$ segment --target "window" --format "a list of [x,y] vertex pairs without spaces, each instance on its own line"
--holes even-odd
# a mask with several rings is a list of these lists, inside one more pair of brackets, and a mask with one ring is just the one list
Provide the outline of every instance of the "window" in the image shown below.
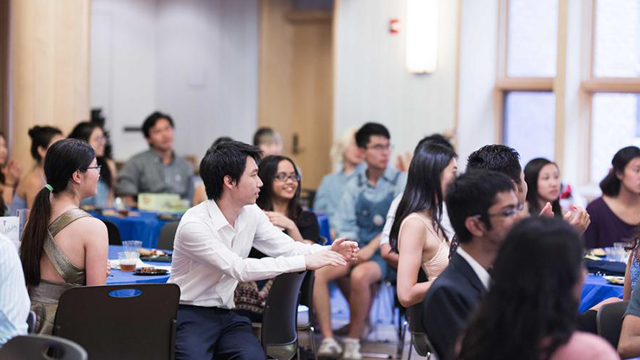
[[589,79],[582,83],[591,102],[589,182],[598,183],[608,172],[614,155],[620,148],[631,145],[640,146],[640,0],[594,0],[593,31],[592,66]]
[[[523,167],[532,158],[541,156],[558,162],[562,171],[564,161],[574,163],[574,178],[579,184],[598,183],[609,171],[611,160],[616,151],[628,145],[640,146],[640,0],[583,0],[576,2],[565,0],[500,0],[500,22],[498,58],[498,76],[496,80],[496,140],[515,148],[521,153]],[[568,121],[572,124],[569,133],[564,133]]]
[[498,128],[498,141],[517,149],[521,156],[521,162],[523,166],[530,160],[537,157],[555,159],[555,95],[553,91],[553,84],[556,73],[557,43],[558,0],[505,0],[502,2],[501,17],[502,29],[499,53],[500,61],[496,86],[498,105],[500,116]]

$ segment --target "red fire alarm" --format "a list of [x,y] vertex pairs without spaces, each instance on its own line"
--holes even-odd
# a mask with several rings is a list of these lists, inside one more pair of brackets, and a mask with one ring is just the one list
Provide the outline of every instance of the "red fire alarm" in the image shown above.
[[397,34],[400,30],[400,23],[398,19],[391,19],[389,25],[389,30],[391,34]]

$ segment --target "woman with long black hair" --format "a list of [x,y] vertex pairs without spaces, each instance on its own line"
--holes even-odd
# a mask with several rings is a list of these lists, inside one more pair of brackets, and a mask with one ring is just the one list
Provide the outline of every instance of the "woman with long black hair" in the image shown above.
[[[457,154],[450,148],[437,144],[428,144],[416,151],[409,167],[407,184],[397,210],[390,236],[390,243],[393,251],[399,253],[397,284],[397,291],[400,302],[403,306],[409,306],[421,302],[434,279],[448,266],[449,240],[442,228],[441,222],[445,189],[455,178],[457,171]],[[417,283],[418,275],[421,266],[426,273],[429,281]]]
[[98,185],[96,196],[85,199],[81,202],[81,206],[89,206],[101,208],[113,206],[115,181],[117,177],[115,162],[109,158],[105,151],[107,143],[107,138],[103,129],[97,123],[89,122],[82,122],[76,125],[68,137],[71,138],[83,140],[89,143],[95,152],[97,163],[101,168],[100,178]]
[[43,169],[47,184],[36,194],[29,218],[23,233],[20,254],[26,282],[31,300],[31,307],[37,316],[36,332],[49,334],[52,332],[58,300],[62,293],[72,287],[87,285],[104,285],[106,280],[108,241],[106,226],[99,220],[78,208],[82,199],[95,195],[100,172],[93,150],[86,142],[75,139],[57,141],[48,150],[44,160]]
[[571,226],[560,219],[543,216],[524,220],[514,226],[501,247],[491,273],[492,281],[488,292],[476,310],[462,341],[458,360],[567,360],[571,359],[592,360],[603,360],[618,359],[616,352],[606,341],[592,334],[576,331],[576,315],[586,271],[582,264],[583,248],[580,238]]
[[[256,203],[265,213],[273,225],[281,229],[295,241],[312,244],[320,241],[318,220],[314,213],[303,210],[300,204],[301,178],[296,166],[290,158],[278,155],[264,157],[259,163],[258,177],[264,182]],[[240,314],[248,317],[254,322],[261,322],[266,301],[273,279],[265,281],[239,283],[235,291],[234,301],[236,305],[236,311]],[[249,258],[261,258],[265,255],[252,248]]]
[[527,163],[524,169],[524,174],[528,189],[526,200],[528,211],[532,216],[537,216],[546,205],[547,203],[551,204],[551,208],[555,217],[562,217],[563,215],[560,203],[561,181],[559,168],[556,163],[544,158],[535,158]]

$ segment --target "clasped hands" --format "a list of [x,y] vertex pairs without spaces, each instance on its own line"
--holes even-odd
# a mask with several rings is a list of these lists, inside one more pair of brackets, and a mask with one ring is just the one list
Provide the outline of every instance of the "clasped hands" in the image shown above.
[[348,262],[353,262],[357,260],[359,248],[357,243],[353,241],[349,241],[344,238],[339,238],[333,242],[330,248],[324,251],[318,251],[305,257],[306,267],[310,270],[314,270],[326,266],[342,266],[347,265]]

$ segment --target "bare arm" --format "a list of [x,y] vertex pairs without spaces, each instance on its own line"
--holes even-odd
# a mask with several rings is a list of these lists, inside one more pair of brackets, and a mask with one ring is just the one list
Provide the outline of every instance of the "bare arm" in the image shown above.
[[396,253],[391,251],[391,245],[388,243],[381,245],[381,254],[384,260],[391,266],[396,269],[398,268],[399,255]]
[[397,288],[398,298],[401,304],[406,307],[416,304],[423,300],[426,293],[430,287],[433,279],[427,282],[417,283],[418,275],[422,261],[423,251],[429,253],[435,253],[438,247],[432,248],[435,242],[429,242],[426,236],[428,236],[423,223],[417,219],[410,219],[405,222],[399,235],[399,254],[397,284]]
[[105,285],[107,274],[104,267],[108,257],[108,235],[106,227],[100,220],[93,218],[88,218],[80,225],[84,228],[77,229],[88,235],[85,238],[85,259],[86,285]]
[[631,296],[631,276],[630,272],[631,266],[633,259],[636,255],[636,251],[632,251],[628,259],[625,271],[624,281],[623,294],[623,300],[626,301],[630,300]]
[[194,206],[206,200],[206,189],[204,183],[202,183],[195,187],[194,194],[192,202]]
[[628,358],[640,356],[640,317],[632,315],[627,315],[624,319],[622,325],[621,333],[618,346],[618,352],[621,358]]
[[112,176],[112,180],[110,185],[109,183],[109,196],[107,202],[107,206],[113,206],[113,204],[115,197],[115,190],[117,175],[117,171],[116,166],[114,161],[110,159],[106,159],[107,166],[108,166]]

